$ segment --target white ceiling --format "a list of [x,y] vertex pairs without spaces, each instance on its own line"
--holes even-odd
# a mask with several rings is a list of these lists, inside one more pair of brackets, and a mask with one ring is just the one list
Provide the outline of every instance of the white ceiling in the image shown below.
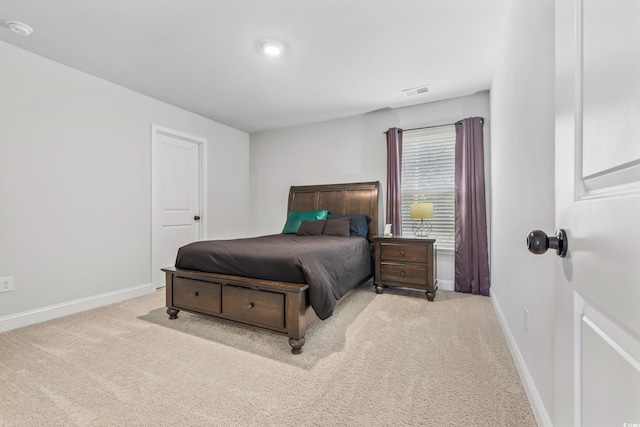
[[[77,69],[244,131],[255,132],[350,116],[387,108],[395,108],[465,95],[489,89],[511,0],[179,0],[0,0],[0,40]],[[262,38],[278,38],[286,44],[287,54],[280,58],[267,58],[258,53],[256,45]],[[36,30],[28,39],[12,33],[3,23],[8,19],[22,21]],[[431,86],[428,93],[406,98],[402,90],[424,85]]]

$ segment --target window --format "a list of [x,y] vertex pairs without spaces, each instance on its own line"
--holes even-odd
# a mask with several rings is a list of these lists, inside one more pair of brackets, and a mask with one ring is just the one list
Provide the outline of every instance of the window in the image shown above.
[[429,220],[433,228],[429,237],[437,239],[438,249],[454,249],[455,241],[455,214],[454,210],[455,202],[455,124],[424,129],[403,131],[401,186],[402,200],[401,204],[402,216],[402,236],[414,236],[411,228],[415,220],[409,217],[411,203],[419,202],[432,202],[434,206],[434,217]]

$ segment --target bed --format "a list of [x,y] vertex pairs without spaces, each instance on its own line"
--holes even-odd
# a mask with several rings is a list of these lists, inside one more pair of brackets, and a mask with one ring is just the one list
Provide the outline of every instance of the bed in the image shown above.
[[[170,319],[176,319],[180,310],[224,318],[288,336],[292,353],[299,354],[305,342],[306,327],[319,318],[324,319],[331,315],[337,301],[346,296],[351,288],[363,283],[372,276],[370,239],[378,232],[378,182],[302,186],[292,186],[289,192],[287,213],[326,210],[332,215],[366,215],[371,219],[367,227],[367,237],[298,236],[294,234],[283,234],[256,238],[214,242],[195,242],[187,257],[179,250],[176,267],[162,269],[166,274],[166,307]],[[251,257],[231,269],[222,255],[235,254],[236,247],[242,246],[244,240],[252,240]],[[291,268],[272,260],[269,253],[294,254],[298,265]],[[217,256],[209,256],[207,251],[221,245]],[[322,261],[332,256],[337,258],[321,266]],[[326,289],[322,284],[328,280],[335,283]],[[354,264],[346,263],[352,259],[362,260]],[[270,250],[270,245],[276,245],[277,250]],[[366,251],[369,256],[361,255]]]

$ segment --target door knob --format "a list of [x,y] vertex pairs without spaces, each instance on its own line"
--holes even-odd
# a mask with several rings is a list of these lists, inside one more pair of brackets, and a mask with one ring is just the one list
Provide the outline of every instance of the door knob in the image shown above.
[[197,221],[201,220],[200,219],[200,216],[196,215],[195,217],[194,215],[194,220]]
[[540,230],[531,231],[527,237],[527,246],[529,251],[534,254],[544,254],[549,249],[555,249],[556,253],[558,257],[565,257],[568,249],[568,240],[566,232],[564,229],[558,229],[555,233],[555,237],[548,237],[547,234]]

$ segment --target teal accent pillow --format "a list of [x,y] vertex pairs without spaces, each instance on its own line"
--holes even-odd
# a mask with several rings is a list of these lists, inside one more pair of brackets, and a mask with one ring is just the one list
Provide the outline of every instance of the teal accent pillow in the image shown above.
[[289,212],[282,234],[296,234],[303,220],[311,221],[320,220],[327,220],[328,210],[314,210],[313,211],[295,212]]

